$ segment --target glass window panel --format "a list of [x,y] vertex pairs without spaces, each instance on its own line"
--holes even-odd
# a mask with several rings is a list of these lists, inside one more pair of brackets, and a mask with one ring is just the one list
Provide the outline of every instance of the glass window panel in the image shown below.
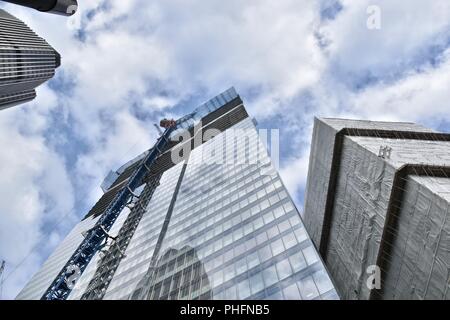
[[253,223],[255,231],[256,230],[260,228],[264,225],[263,219],[260,217],[261,218],[257,218]]
[[258,257],[258,253],[257,252],[253,252],[253,253],[247,256],[248,269],[250,269],[258,265],[259,265],[260,261]]
[[290,261],[294,272],[297,272],[307,267],[307,264],[305,259],[302,253],[300,252],[298,252],[289,257],[289,261]]
[[206,271],[207,273],[211,271],[212,270],[214,265],[214,261],[212,260],[208,261],[208,262],[204,264],[205,269],[205,273]]
[[283,243],[281,239],[279,239],[271,243],[272,252],[275,257],[277,255],[284,251],[284,248]]
[[182,282],[185,283],[190,282],[191,276],[191,270],[192,270],[189,266],[188,268],[183,270],[183,278]]
[[251,212],[249,210],[245,210],[247,211],[243,212],[241,216],[242,216],[242,219],[243,221],[246,220],[251,217]]
[[273,238],[277,236],[279,233],[277,226],[276,225],[267,230],[267,233],[269,238]]
[[315,263],[319,260],[317,254],[314,249],[314,248],[312,245],[307,248],[303,250],[303,253],[307,263],[309,264],[307,265],[311,265]]
[[225,299],[228,300],[236,300],[237,297],[236,292],[236,287],[234,286],[231,287],[225,290]]
[[[276,195],[270,197],[269,199],[270,205],[272,205],[276,204],[279,200],[279,198],[277,194],[274,194]],[[273,189],[269,190],[272,191],[272,190]]]
[[231,233],[227,235],[226,235],[223,240],[223,243],[224,247],[232,243],[233,241],[232,237],[232,233]]
[[214,258],[214,268],[216,268],[222,265],[223,263],[223,257],[224,256],[220,255]]
[[232,264],[224,269],[224,282],[225,282],[231,279],[235,276],[234,267],[234,265]]
[[234,248],[234,256],[237,257],[242,254],[246,251],[245,247],[245,243],[239,245]]
[[213,299],[214,298],[216,300],[225,300],[225,292],[223,291],[217,293],[214,293]]
[[264,289],[264,284],[263,279],[261,273],[258,273],[256,274],[250,278],[250,282],[251,294],[253,295]]
[[269,201],[267,200],[265,200],[260,203],[261,210],[263,210],[269,207],[270,205]]
[[168,293],[170,289],[171,279],[169,278],[170,279],[166,279],[163,283],[161,292],[163,292],[160,294],[164,295],[168,294]]
[[253,227],[251,222],[249,223],[247,223],[244,227],[244,235],[247,235],[253,232]]
[[270,222],[274,220],[274,216],[273,216],[272,212],[268,212],[263,216],[264,222],[265,224],[269,224]]
[[291,228],[289,221],[285,220],[287,221],[284,221],[278,224],[278,227],[280,231],[280,233],[282,233],[287,230]]
[[246,250],[249,251],[255,248],[257,244],[256,243],[256,238],[250,238],[250,239],[246,241]]
[[259,250],[259,255],[262,262],[269,260],[271,258],[272,258],[271,250],[269,245],[267,245],[265,246]]
[[286,259],[281,261],[278,263],[277,263],[276,267],[278,274],[278,275],[281,280],[286,278],[292,274],[292,270],[289,262],[288,259]]
[[278,278],[275,266],[272,266],[263,270],[263,277],[265,282],[265,286],[268,287],[278,282]]
[[289,219],[290,222],[292,227],[296,226],[296,225],[300,224],[300,217],[297,215],[295,215],[290,218]]
[[[244,208],[247,204],[248,206],[249,201],[246,197],[245,199],[243,199],[240,203],[240,208]],[[245,191],[244,194],[245,196]]]
[[319,293],[315,285],[313,278],[310,276],[303,279],[298,283],[299,285],[301,295],[304,300],[311,300],[317,297],[318,297]]
[[288,249],[296,245],[297,243],[296,237],[295,237],[294,233],[291,232],[283,237],[283,242],[286,248],[287,249]]
[[277,218],[281,217],[284,213],[284,210],[282,206],[279,207],[274,210],[273,211],[275,217]]
[[233,237],[234,241],[236,241],[242,238],[243,236],[243,232],[242,228],[237,228],[237,229],[233,231]]
[[335,289],[332,290],[322,295],[321,298],[324,300],[339,300],[339,297]]
[[152,295],[152,299],[156,300],[157,299],[159,298],[161,289],[161,284],[157,284],[155,287],[154,292]]
[[247,279],[242,280],[237,286],[238,296],[240,300],[245,299],[249,297],[250,295],[250,291],[249,280]]
[[217,252],[222,248],[222,239],[220,239],[214,243],[214,251]]
[[287,197],[287,193],[284,191],[279,192],[278,194],[281,200],[282,199],[283,199]]
[[320,294],[324,294],[334,288],[331,281],[325,271],[321,270],[313,274],[313,278],[318,289]]
[[232,259],[234,254],[233,253],[233,249],[229,249],[224,255],[224,259],[223,257],[224,262],[226,262]]
[[212,278],[214,287],[215,286],[218,286],[222,284],[223,282],[223,272],[224,271],[220,270],[215,273],[214,273]]
[[251,214],[254,215],[258,214],[260,211],[259,205],[257,205],[252,208],[251,209]]
[[266,194],[264,189],[261,190],[257,192],[257,197],[259,198],[263,198],[265,195]]
[[268,239],[266,232],[261,232],[263,233],[258,234],[256,237],[257,244],[259,245],[267,241]]
[[289,202],[289,203],[284,204],[284,208],[287,213],[288,213],[294,209],[293,205]]
[[278,292],[273,293],[266,298],[266,300],[282,300],[284,299],[281,291],[276,291]]
[[246,257],[245,257],[236,262],[236,269],[237,275],[238,275],[246,271],[247,270],[247,266]]
[[305,228],[302,227],[302,228],[295,230],[295,232],[298,242],[300,243],[308,239]]
[[298,289],[296,284],[295,283],[283,289],[284,298],[287,300],[301,300],[301,297]]
[[192,285],[191,291],[191,295],[192,297],[190,298],[194,298],[198,296],[201,282],[199,281],[201,280],[199,280],[195,281]]

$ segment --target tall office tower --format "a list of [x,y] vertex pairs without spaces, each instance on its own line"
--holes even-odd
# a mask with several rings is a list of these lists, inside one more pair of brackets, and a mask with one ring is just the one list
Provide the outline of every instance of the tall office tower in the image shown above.
[[60,55],[43,39],[38,36],[27,26],[21,21],[0,8],[0,110],[33,100],[36,96],[35,88],[54,76],[56,68],[60,67]]
[[450,299],[450,216],[450,134],[438,133],[415,124],[360,121],[332,119],[316,119],[313,134],[304,213],[305,225],[328,268],[340,296],[345,299]]
[[[338,299],[336,291],[303,225],[301,218],[270,159],[253,121],[248,115],[242,101],[233,88],[198,108],[191,114],[177,121],[178,129],[171,134],[175,138],[188,132],[196,134],[189,141],[187,136],[177,145],[178,138],[171,139],[173,144],[159,153],[158,160],[149,168],[145,182],[134,191],[134,200],[121,213],[110,231],[110,243],[96,254],[70,292],[69,299],[319,299]],[[79,246],[84,234],[104,215],[105,209],[131,176],[155,148],[126,164],[116,172],[110,173],[101,187],[107,192],[64,241],[19,295],[17,299],[38,299],[42,297],[59,271],[64,267],[73,251]]]

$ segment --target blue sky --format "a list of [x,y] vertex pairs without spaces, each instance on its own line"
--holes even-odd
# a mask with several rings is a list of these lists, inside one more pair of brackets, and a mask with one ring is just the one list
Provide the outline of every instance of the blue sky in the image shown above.
[[[242,97],[251,115],[256,117],[262,127],[281,129],[281,173],[285,183],[301,208],[306,179],[313,118],[319,116],[417,122],[441,131],[450,131],[450,3],[446,0],[427,1],[411,0],[407,2],[398,0],[367,1],[333,0],[261,0],[231,1],[173,0],[150,1],[142,0],[79,0],[80,10],[72,19],[51,16],[11,5],[1,6],[24,21],[61,53],[63,62],[54,79],[38,89],[38,99],[28,104],[0,112],[0,177],[0,258],[7,261],[6,279],[3,289],[3,298],[13,298],[52,250],[101,195],[100,183],[106,174],[151,146],[158,134],[152,125],[164,116],[176,117],[188,112],[197,105],[233,85]],[[371,30],[366,26],[368,5],[378,5],[381,11],[381,30]]]

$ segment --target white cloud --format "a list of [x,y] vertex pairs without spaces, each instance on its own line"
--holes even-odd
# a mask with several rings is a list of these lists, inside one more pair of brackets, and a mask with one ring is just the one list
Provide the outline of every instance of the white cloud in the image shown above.
[[358,94],[354,94],[351,101],[353,108],[358,110],[361,115],[367,118],[382,119],[388,119],[396,121],[417,121],[421,119],[437,120],[442,119],[449,119],[450,115],[450,109],[448,103],[450,100],[450,71],[450,50],[447,50],[444,56],[442,64],[437,68],[430,66],[419,72],[412,72],[406,77],[394,83],[389,85],[382,84],[371,87]]
[[99,187],[101,183],[110,170],[115,170],[125,163],[137,156],[147,149],[154,143],[156,136],[155,130],[151,124],[144,124],[127,112],[119,112],[115,117],[113,125],[103,143],[98,144],[96,148],[87,154],[81,155],[77,163],[76,171],[80,176],[80,180],[84,180],[81,184],[88,186],[89,190],[92,190],[88,202],[95,203],[100,197],[102,193]]
[[[427,2],[416,0],[407,2],[386,0],[371,1],[367,0],[357,1],[343,0],[343,9],[336,19],[324,24],[320,29],[321,33],[328,39],[330,44],[327,49],[331,70],[340,81],[355,80],[360,80],[366,77],[386,78],[395,77],[396,73],[401,72],[428,54],[426,50],[432,45],[441,45],[449,39],[446,39],[450,25],[450,3],[446,1],[439,1]],[[381,30],[369,30],[366,24],[369,16],[366,11],[369,5],[378,5],[381,11]]]
[[[299,158],[291,158],[286,161],[287,165],[280,169],[280,174],[285,185],[295,202],[299,203],[298,194],[299,190],[302,186],[306,185],[306,174],[308,170],[309,156],[308,154],[305,154]],[[298,208],[301,209],[301,207]]]
[[[56,106],[55,98],[49,89],[44,86],[40,91],[41,95],[33,102],[23,108],[15,110],[5,110],[0,116],[0,145],[2,149],[0,156],[0,174],[1,178],[0,189],[0,258],[7,260],[7,268],[4,274],[9,275],[14,269],[30,251],[30,249],[43,237],[42,225],[44,221],[55,221],[63,213],[70,213],[73,206],[73,190],[63,161],[46,143],[43,133],[48,124],[47,118],[51,110]],[[7,298],[12,298],[14,294],[33,273],[41,261],[36,250],[30,257],[25,265],[7,280],[5,293]],[[41,249],[45,248],[46,243],[41,243]],[[67,216],[69,223],[71,217]]]

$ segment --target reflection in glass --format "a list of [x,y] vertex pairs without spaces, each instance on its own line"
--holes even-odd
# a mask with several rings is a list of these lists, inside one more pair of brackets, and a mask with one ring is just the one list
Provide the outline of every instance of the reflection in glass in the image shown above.
[[166,251],[158,261],[155,267],[151,268],[132,295],[131,299],[136,300],[163,300],[193,299],[208,300],[212,299],[212,293],[210,281],[205,269],[205,266],[199,258],[195,249],[188,246],[186,246],[179,250],[172,248]]

